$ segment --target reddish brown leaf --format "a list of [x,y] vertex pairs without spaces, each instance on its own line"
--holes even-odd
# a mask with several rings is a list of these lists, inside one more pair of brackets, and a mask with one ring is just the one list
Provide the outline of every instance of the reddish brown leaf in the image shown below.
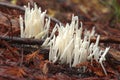
[[39,56],[38,54],[39,60],[43,60],[44,59],[44,55],[43,54],[39,54]]
[[13,61],[17,62],[19,59],[19,57],[17,56],[13,56],[13,55],[8,49],[4,51],[3,55],[5,58],[10,60]]
[[18,77],[22,77],[26,75],[27,75],[24,69],[20,67],[11,67],[5,70],[6,75],[7,74]]
[[117,69],[119,72],[120,74],[120,65],[116,67],[118,68]]
[[45,74],[49,73],[48,72],[48,68],[47,63],[45,63],[42,69],[42,72]]
[[12,54],[14,57],[18,57],[19,55],[19,53],[17,49],[12,47],[11,46],[8,42],[4,41],[2,41],[3,45],[7,47],[5,48],[9,48],[8,49]]
[[91,64],[88,62],[83,62],[85,63],[81,63],[75,66],[78,68],[82,66],[89,66]]
[[36,51],[31,54],[26,55],[26,59],[25,57],[27,63],[28,62],[29,62],[37,57],[38,57],[39,50]]
[[93,60],[93,64],[91,66],[92,71],[98,76],[102,77],[105,76],[105,75],[101,66],[98,62],[94,61]]
[[[91,71],[97,75],[103,77],[101,76],[105,76],[105,74],[104,74],[102,69],[100,65],[100,64],[95,61],[93,61],[92,66],[90,62],[86,62],[78,64],[77,67],[78,68],[84,66],[85,66]],[[95,65],[95,66],[94,67],[94,65]]]
[[94,67],[93,70],[96,75],[101,76],[99,77],[105,76],[104,72],[103,72],[102,68]]
[[35,80],[49,80],[49,78],[47,76],[43,75],[38,75],[40,76],[35,76]]
[[50,62],[47,60],[43,61],[41,61],[39,67],[45,75],[46,73],[47,75],[48,69],[48,65],[46,65]]

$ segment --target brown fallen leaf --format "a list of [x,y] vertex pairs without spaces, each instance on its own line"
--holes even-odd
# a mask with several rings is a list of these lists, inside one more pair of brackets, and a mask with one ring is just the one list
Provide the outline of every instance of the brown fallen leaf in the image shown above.
[[45,74],[47,74],[49,69],[48,70],[48,66],[46,62],[43,67],[42,72]]
[[49,80],[49,78],[47,76],[43,75],[38,75],[40,76],[35,76],[35,80]]
[[79,68],[79,67],[86,66],[89,71],[91,71],[98,76],[102,77],[105,76],[105,75],[102,68],[98,62],[94,61],[93,60],[92,64],[89,62],[85,62],[77,65],[76,67]]
[[78,68],[82,66],[87,66],[87,67],[91,64],[88,62],[82,62],[84,63],[77,64],[76,67]]
[[46,73],[47,75],[49,68],[48,70],[48,65],[49,61],[47,60],[43,61],[41,61],[39,67],[45,75]]
[[27,75],[24,69],[25,68],[17,67],[10,67],[6,69],[4,73],[14,76],[18,77],[22,77]]
[[15,48],[11,47],[11,46],[8,42],[4,41],[2,41],[3,45],[11,52],[14,57],[18,57],[19,56],[19,52],[18,52],[17,48]]
[[105,76],[105,75],[101,67],[94,67],[93,70],[96,75],[101,77]]
[[25,60],[27,60],[25,61],[29,63],[29,62],[37,57],[38,57],[39,50],[36,51],[31,54],[26,55]]
[[39,60],[44,60],[44,55],[43,54],[39,54],[38,56]]
[[98,62],[94,61],[93,60],[93,65],[91,65],[91,68],[94,73],[98,76],[102,77],[105,76],[105,75],[101,66]]
[[120,74],[120,64],[119,66],[117,66],[118,71]]

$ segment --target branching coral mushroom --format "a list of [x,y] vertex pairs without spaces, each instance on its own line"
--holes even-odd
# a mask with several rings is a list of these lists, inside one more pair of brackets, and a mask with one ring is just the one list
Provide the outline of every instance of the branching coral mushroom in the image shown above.
[[[38,39],[43,38],[47,35],[49,29],[50,23],[50,17],[49,19],[45,19],[45,17],[46,11],[42,12],[41,13],[41,8],[38,8],[36,4],[34,4],[34,8],[30,9],[30,5],[28,2],[28,6],[29,7],[25,6],[25,12],[24,21],[23,19],[20,15],[20,23],[21,37],[24,38],[34,38]],[[25,22],[25,28],[23,25]]]
[[[104,50],[101,50],[99,46],[98,47],[100,35],[95,36],[95,31],[94,26],[91,32],[86,30],[83,32],[82,26],[82,22],[80,23],[81,25],[80,29],[79,27],[79,23],[78,16],[74,16],[73,14],[72,19],[72,20],[70,24],[67,23],[65,26],[65,27],[61,25],[56,24],[50,36],[49,37],[47,36],[45,41],[44,42],[42,46],[48,46],[50,47],[49,56],[49,61],[54,62],[54,63],[58,61],[58,62],[63,63],[69,64],[70,67],[74,67],[78,64],[84,62],[88,60],[91,60],[91,63],[94,55],[94,60],[95,60],[100,63],[102,67],[105,74],[107,75],[107,73],[103,65],[102,61],[105,61],[105,56],[109,50],[111,48],[109,47]],[[24,38],[31,38],[40,39],[45,37],[48,33],[48,32],[50,25],[50,18],[45,21],[45,17],[46,11],[43,12],[42,13],[40,8],[38,8],[36,4],[34,4],[34,8],[30,9],[30,5],[28,3],[28,7],[25,7],[25,15],[24,20],[20,15],[20,23],[21,37]],[[90,41],[91,37],[97,37],[96,42],[97,43],[91,43]],[[56,30],[58,30],[58,34],[56,37],[55,34]],[[23,25],[25,22],[25,28]]]
[[[94,27],[91,32],[86,30],[85,29],[84,34],[83,36],[82,34],[83,31],[82,26],[82,22],[81,21],[81,26],[79,29],[78,26],[79,28],[78,18],[77,16],[73,16],[72,19],[71,24],[69,24],[67,23],[65,27],[60,25],[61,26],[57,27],[58,31],[58,36],[55,36],[51,39],[49,44],[50,44],[49,60],[53,62],[59,61],[57,62],[69,64],[70,67],[74,67],[78,64],[82,62],[84,62],[88,60],[92,60],[94,55],[94,59],[101,64],[102,67],[105,74],[107,75],[107,73],[102,63],[102,61],[106,60],[105,59],[105,56],[109,49],[109,47],[104,50],[104,51],[100,49],[99,45],[98,47],[100,35],[97,35],[97,38],[96,43],[90,43],[90,38],[94,36],[95,38],[95,32]],[[83,37],[82,39],[82,35]]]

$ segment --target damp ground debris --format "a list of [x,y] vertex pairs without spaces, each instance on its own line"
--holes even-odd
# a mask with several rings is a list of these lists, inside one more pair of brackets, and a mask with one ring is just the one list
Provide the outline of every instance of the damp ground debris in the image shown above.
[[[91,2],[87,2],[90,0],[13,0],[9,1],[7,0],[4,0],[0,1],[0,80],[102,80],[108,80],[112,79],[115,80],[119,80],[120,78],[120,21],[119,14],[120,8],[120,0],[114,0],[118,2],[117,3],[112,4],[112,0],[108,1],[96,0],[92,0]],[[100,64],[94,60],[93,59],[92,66],[90,61],[87,61],[79,64],[75,67],[71,67],[70,68],[68,64],[59,64],[59,62],[53,63],[49,61],[49,48],[42,48],[41,46],[44,41],[44,39],[41,40],[32,38],[20,38],[20,32],[19,15],[24,16],[24,14],[25,10],[23,6],[28,4],[29,1],[31,5],[32,8],[34,5],[34,1],[39,6],[40,6],[43,11],[47,9],[47,15],[45,15],[46,18],[50,17],[51,21],[49,32],[50,35],[56,23],[61,23],[61,25],[65,25],[67,22],[71,22],[71,18],[73,14],[78,16],[79,20],[79,22],[83,21],[83,29],[92,30],[93,26],[95,29],[96,33],[101,35],[99,42],[99,46],[101,46],[101,49],[105,49],[105,47],[109,47],[110,45],[110,49],[106,57],[106,61],[104,62],[103,63],[108,75],[106,76],[103,71]],[[91,38],[91,42],[96,42],[96,38],[92,37],[94,38]],[[58,35],[57,31],[55,34]]]

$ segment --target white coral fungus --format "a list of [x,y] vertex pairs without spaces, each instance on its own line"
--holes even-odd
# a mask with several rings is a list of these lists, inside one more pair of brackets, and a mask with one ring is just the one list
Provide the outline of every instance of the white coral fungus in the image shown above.
[[[93,60],[93,56],[95,60],[100,63],[102,67],[105,74],[107,75],[107,73],[104,67],[102,62],[105,61],[105,56],[109,50],[110,48],[111,47],[107,47],[105,50],[101,50],[99,46],[98,47],[100,36],[101,35],[97,35],[97,38],[95,43],[91,43],[90,41],[91,37],[96,37],[95,35],[95,31],[94,26],[91,32],[86,30],[85,30],[83,35],[82,36],[83,31],[82,26],[82,22],[80,23],[81,25],[80,29],[79,27],[79,23],[78,16],[72,16],[72,20],[70,24],[67,23],[65,27],[61,25],[56,24],[50,36],[46,38],[46,39],[42,46],[49,46],[50,48],[49,57],[49,61],[55,62],[58,61],[61,63],[64,63],[69,64],[70,67],[74,67],[78,64],[84,62],[88,60]],[[45,38],[45,37],[48,33],[48,32],[50,25],[50,17],[49,19],[45,19],[45,17],[46,11],[42,12],[41,13],[41,8],[38,8],[36,4],[34,4],[34,8],[30,9],[30,5],[29,3],[27,8],[25,5],[25,13],[24,20],[20,15],[20,23],[21,37],[24,38],[30,38],[41,39]],[[58,31],[58,36],[55,36],[55,33],[57,29]],[[22,25],[25,24],[25,26]]]
[[[60,63],[64,63],[69,64],[70,67],[74,67],[78,64],[82,62],[84,62],[88,60],[92,60],[92,59],[94,55],[94,59],[101,64],[102,67],[105,74],[107,75],[107,73],[102,63],[102,61],[106,60],[105,59],[105,56],[109,49],[109,47],[104,50],[101,50],[99,46],[98,46],[100,35],[97,35],[97,38],[96,43],[90,43],[90,39],[91,37],[95,37],[95,31],[94,26],[91,32],[86,30],[84,31],[84,35],[82,35],[83,30],[82,27],[82,21],[81,23],[81,27],[79,28],[78,29],[79,24],[78,20],[79,21],[77,16],[73,16],[72,19],[71,24],[69,24],[67,23],[65,27],[61,25],[56,27],[54,27],[58,29],[58,34],[59,32],[58,36],[55,36],[54,34],[54,36],[50,41],[50,36],[48,39],[47,37],[47,41],[49,38],[50,42],[46,41],[43,43],[47,43],[46,42],[50,45],[49,60],[50,61],[54,62],[59,61]],[[51,35],[53,36],[53,34]],[[53,31],[54,33],[54,30]]]
[[[49,29],[50,23],[50,17],[49,19],[45,18],[46,11],[42,12],[40,7],[38,8],[36,4],[34,4],[34,8],[30,9],[30,5],[28,2],[28,6],[29,7],[25,6],[25,12],[24,21],[23,19],[20,15],[20,28],[21,32],[19,33],[21,33],[21,37],[24,38],[33,38],[37,39],[44,38],[47,34]],[[25,26],[22,25],[25,24]]]

